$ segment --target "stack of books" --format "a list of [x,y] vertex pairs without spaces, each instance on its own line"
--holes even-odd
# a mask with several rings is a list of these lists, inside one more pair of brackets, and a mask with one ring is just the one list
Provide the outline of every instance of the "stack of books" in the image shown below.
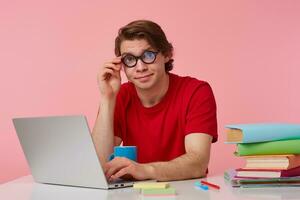
[[232,144],[236,144],[237,148],[235,155],[241,157],[246,160],[246,165],[242,168],[226,171],[224,176],[233,186],[250,187],[275,186],[300,186],[300,124],[284,124],[266,123],[264,124],[239,124],[226,126],[227,130],[227,139],[226,143]]

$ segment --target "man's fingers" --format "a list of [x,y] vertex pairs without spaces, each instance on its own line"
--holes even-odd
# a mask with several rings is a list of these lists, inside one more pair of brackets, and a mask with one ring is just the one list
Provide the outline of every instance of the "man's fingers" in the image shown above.
[[104,64],[104,68],[109,68],[119,71],[121,70],[121,64],[106,63]]
[[107,165],[105,163],[104,166],[102,168],[104,172],[105,175],[109,169]]
[[106,80],[110,78],[110,77],[114,75],[114,71],[111,69],[105,68],[107,69],[104,69],[101,74],[102,75],[100,75],[102,80]]
[[118,171],[121,170],[117,167],[112,167],[107,170],[105,175],[108,180],[113,174],[114,174]]
[[104,72],[101,74],[105,74],[108,73],[113,74],[114,72],[114,70],[110,68],[105,68],[105,70],[104,68],[102,72]]
[[109,167],[108,168],[105,174],[106,177],[109,178],[114,174],[121,169],[122,169],[123,166],[119,165],[113,165]]
[[111,178],[109,177],[114,174],[114,173],[120,169],[121,169],[124,164],[123,163],[119,161],[120,162],[115,162],[118,161],[117,157],[116,159],[115,157],[114,159],[110,161],[107,164],[106,162],[107,169],[106,174],[105,174],[107,178]]
[[127,158],[123,157],[115,157],[115,158],[106,164],[109,166],[125,166],[130,164],[131,162],[132,161]]
[[128,174],[130,174],[130,166],[123,168],[113,175],[110,177],[114,180],[120,178],[125,175]]
[[114,77],[120,78],[120,71],[117,69],[116,71],[115,68],[109,67],[105,67],[102,71],[101,73],[100,71],[100,75],[102,78],[102,80],[106,80],[110,78],[112,76],[116,76]]
[[121,63],[121,56],[117,57],[112,60],[112,63],[117,64]]
[[128,159],[124,158],[117,157],[115,158],[111,161],[106,164],[106,166],[108,169],[106,173],[106,177],[109,178],[118,171],[122,169],[123,168],[125,168],[131,164],[131,163]]

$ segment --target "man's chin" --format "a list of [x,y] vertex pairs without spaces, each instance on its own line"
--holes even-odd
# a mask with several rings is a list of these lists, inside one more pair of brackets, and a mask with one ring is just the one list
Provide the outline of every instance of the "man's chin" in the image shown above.
[[151,88],[151,86],[141,85],[135,85],[136,87],[137,88],[141,90],[147,90]]
[[147,90],[151,88],[153,86],[152,81],[142,83],[137,81],[133,82],[136,88],[143,90]]

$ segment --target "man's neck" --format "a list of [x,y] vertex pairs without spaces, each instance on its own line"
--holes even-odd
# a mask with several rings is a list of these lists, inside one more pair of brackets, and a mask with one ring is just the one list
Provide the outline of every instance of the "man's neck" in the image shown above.
[[157,105],[162,99],[166,94],[168,90],[169,86],[169,78],[170,80],[169,74],[165,74],[167,75],[165,76],[151,88],[147,90],[142,90],[137,88],[137,92],[138,96],[140,99],[143,106],[147,107],[151,107]]

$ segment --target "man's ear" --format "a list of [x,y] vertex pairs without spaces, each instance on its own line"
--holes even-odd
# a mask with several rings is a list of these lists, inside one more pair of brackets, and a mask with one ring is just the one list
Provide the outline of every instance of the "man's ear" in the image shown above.
[[170,58],[169,56],[165,56],[164,59],[164,63],[165,63],[169,62]]

